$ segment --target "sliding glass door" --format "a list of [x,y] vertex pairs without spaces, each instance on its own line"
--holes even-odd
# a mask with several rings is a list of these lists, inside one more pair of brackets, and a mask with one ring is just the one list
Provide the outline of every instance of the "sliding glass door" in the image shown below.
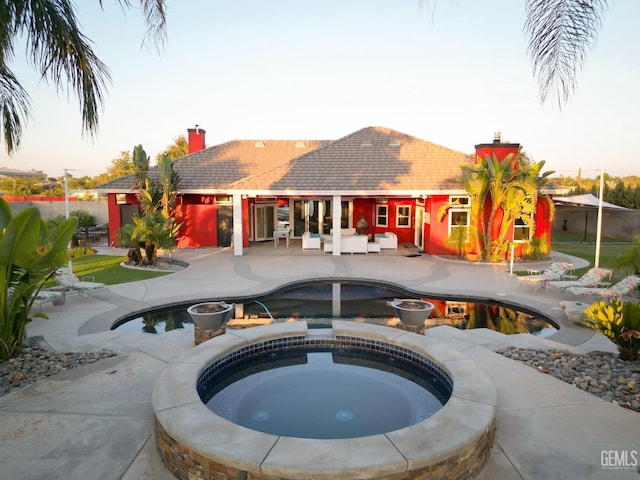
[[[306,230],[312,233],[320,233],[324,235],[329,235],[332,228],[332,200],[322,199],[293,199],[293,206],[294,217],[293,222],[294,227],[293,234],[296,237],[301,237]],[[351,215],[351,201],[347,200],[341,202],[341,227],[345,228],[350,225]]]

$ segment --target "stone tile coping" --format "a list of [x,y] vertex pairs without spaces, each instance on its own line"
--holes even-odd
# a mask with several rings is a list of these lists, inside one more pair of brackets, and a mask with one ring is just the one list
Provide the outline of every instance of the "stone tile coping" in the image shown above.
[[332,321],[333,334],[373,339],[404,347],[432,360],[446,371],[453,381],[452,395],[443,408],[423,422],[389,433],[349,439],[322,440],[280,437],[248,429],[227,421],[210,411],[199,398],[196,385],[202,371],[216,359],[250,344],[307,334],[307,322],[282,323],[241,330],[231,330],[192,349],[169,366],[160,376],[154,388],[152,401],[156,419],[156,437],[161,456],[169,468],[181,478],[188,478],[192,474],[182,469],[194,467],[203,470],[236,472],[220,478],[236,478],[237,472],[247,472],[260,476],[291,479],[358,478],[388,478],[405,472],[406,478],[415,478],[426,471],[433,471],[437,478],[449,478],[453,468],[457,479],[463,470],[470,475],[477,473],[487,460],[493,439],[497,397],[496,389],[488,374],[469,358],[426,337],[389,327],[343,321]]

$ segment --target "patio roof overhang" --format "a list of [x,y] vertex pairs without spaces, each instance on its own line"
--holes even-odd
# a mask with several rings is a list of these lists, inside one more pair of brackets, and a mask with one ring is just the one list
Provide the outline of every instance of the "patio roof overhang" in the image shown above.
[[315,196],[330,197],[336,195],[347,197],[406,197],[417,198],[435,195],[459,195],[466,194],[466,190],[462,189],[434,190],[397,190],[391,189],[369,190],[321,190],[294,189],[286,190],[240,190],[219,188],[221,189],[192,189],[178,190],[178,194],[215,195],[232,195],[236,194],[251,197],[288,197],[297,196],[306,197]]

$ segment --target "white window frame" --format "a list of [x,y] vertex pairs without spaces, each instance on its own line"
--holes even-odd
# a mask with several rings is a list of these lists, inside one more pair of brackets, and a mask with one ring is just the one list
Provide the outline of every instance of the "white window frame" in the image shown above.
[[[468,228],[470,225],[470,213],[469,209],[463,208],[450,208],[448,214],[448,233],[450,236],[453,228]],[[453,216],[458,213],[466,213],[466,225],[460,225],[453,221]]]
[[470,201],[470,197],[467,195],[455,195],[449,197],[449,204],[453,204],[457,202],[460,206],[459,208],[468,208]]
[[[388,205],[382,205],[378,204],[377,206],[376,204],[376,226],[383,227],[389,227]],[[384,209],[384,214],[381,213],[381,209]],[[384,219],[384,222],[380,221]]]
[[[531,226],[526,224],[521,218],[515,218],[513,225],[513,237],[514,241],[521,240],[532,240],[532,230]],[[518,230],[522,231],[523,235],[515,235]],[[533,213],[528,215],[530,215],[532,223],[533,221]],[[525,231],[527,235],[524,235]]]
[[[411,205],[396,205],[396,228],[411,228]],[[400,215],[400,209],[408,209],[407,215]],[[402,219],[406,218],[407,224],[400,224],[401,217]]]

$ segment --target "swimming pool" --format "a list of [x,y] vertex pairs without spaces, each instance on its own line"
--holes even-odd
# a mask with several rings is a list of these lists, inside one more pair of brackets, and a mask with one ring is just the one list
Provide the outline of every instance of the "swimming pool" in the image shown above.
[[275,344],[271,348],[249,349],[247,355],[221,368],[205,372],[198,383],[198,391],[203,401],[211,411],[236,424],[269,434],[291,437],[324,439],[351,438],[384,433],[406,427],[425,420],[442,408],[451,394],[451,381],[424,359],[419,364],[404,352],[390,348],[376,350],[342,340],[331,345],[327,338],[315,346],[308,340],[298,346],[290,342],[284,347]]
[[[246,297],[225,298],[227,302],[236,304],[236,314],[245,319],[273,317],[276,322],[284,322],[304,318],[311,327],[327,327],[332,319],[339,318],[385,324],[385,320],[394,318],[395,314],[387,302],[396,298],[405,298],[409,296],[425,298],[436,305],[436,314],[427,320],[427,327],[445,324],[463,329],[486,328],[507,334],[526,333],[547,336],[557,332],[557,326],[535,314],[494,302],[466,301],[464,297],[450,298],[432,298],[431,296],[408,291],[392,285],[378,282],[338,282],[327,280],[287,286],[265,295],[250,298]],[[160,333],[176,329],[194,330],[193,324],[186,310],[189,306],[204,300],[195,298],[193,302],[140,312],[116,320],[110,328],[123,333]]]

